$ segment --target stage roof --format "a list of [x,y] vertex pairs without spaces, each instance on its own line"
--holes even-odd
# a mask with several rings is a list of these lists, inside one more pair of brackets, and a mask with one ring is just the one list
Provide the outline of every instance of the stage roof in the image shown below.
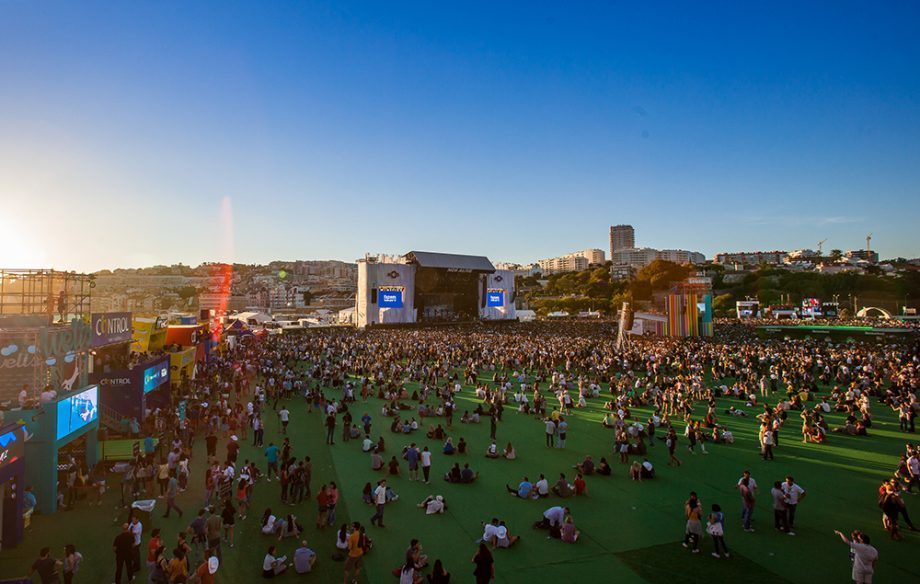
[[424,268],[435,268],[462,271],[494,273],[495,269],[487,257],[481,256],[473,256],[443,253],[416,251],[411,251],[405,255],[406,260],[411,263],[413,262]]

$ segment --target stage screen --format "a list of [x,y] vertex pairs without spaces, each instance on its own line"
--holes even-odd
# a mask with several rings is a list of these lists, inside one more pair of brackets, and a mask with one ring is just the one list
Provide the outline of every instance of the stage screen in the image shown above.
[[144,372],[144,379],[143,390],[145,394],[152,391],[161,385],[167,382],[169,378],[169,366],[168,361],[148,368]]
[[59,401],[57,405],[57,430],[56,439],[59,440],[83,427],[97,419],[98,415],[98,386],[92,386],[87,390]]
[[504,290],[488,290],[487,293],[487,307],[500,307],[504,306]]
[[378,291],[378,306],[381,308],[403,308],[403,290],[392,287],[388,288],[382,286]]

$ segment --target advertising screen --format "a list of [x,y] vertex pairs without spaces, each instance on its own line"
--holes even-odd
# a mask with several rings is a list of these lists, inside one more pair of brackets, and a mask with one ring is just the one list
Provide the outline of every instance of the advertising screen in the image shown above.
[[58,440],[78,430],[97,419],[98,415],[98,386],[92,386],[82,392],[64,399],[57,403],[57,430],[56,439]]
[[157,365],[151,366],[144,371],[144,377],[143,390],[145,394],[152,391],[169,380],[169,362],[164,362]]
[[378,305],[382,308],[403,308],[403,289],[400,287],[381,287],[378,291]]
[[487,307],[500,307],[504,306],[504,290],[498,289],[491,289],[487,291]]

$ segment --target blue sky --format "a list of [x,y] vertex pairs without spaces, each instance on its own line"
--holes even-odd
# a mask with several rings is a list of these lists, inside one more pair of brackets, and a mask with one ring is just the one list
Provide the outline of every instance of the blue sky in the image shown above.
[[606,248],[609,224],[632,223],[639,245],[706,252],[811,248],[827,237],[826,249],[862,248],[868,231],[883,257],[920,256],[920,65],[920,3],[865,3],[500,3],[138,2],[0,2],[0,266],[90,269],[215,260],[250,262],[305,258],[356,259],[367,251],[399,253],[414,249],[486,254],[494,260],[530,261],[588,247]]

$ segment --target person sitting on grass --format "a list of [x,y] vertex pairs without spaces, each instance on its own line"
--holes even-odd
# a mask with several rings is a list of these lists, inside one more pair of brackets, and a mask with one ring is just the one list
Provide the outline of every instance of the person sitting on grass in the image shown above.
[[400,467],[399,463],[397,459],[394,454],[388,464],[388,474],[396,476],[400,476]]
[[443,514],[446,510],[447,507],[446,502],[441,495],[428,495],[422,502],[417,505],[417,507],[425,509],[426,515],[439,514]]
[[590,475],[594,473],[595,469],[595,464],[592,459],[591,455],[586,455],[585,459],[580,463],[578,463],[572,467],[585,475]]
[[461,455],[463,455],[467,453],[467,444],[464,438],[460,437],[459,441],[457,444],[457,453]]
[[523,499],[527,499],[530,497],[533,486],[528,477],[524,476],[517,489],[515,489],[506,484],[506,490],[512,495]]
[[478,477],[478,472],[475,472],[470,468],[469,463],[465,463],[463,469],[460,474],[460,482],[466,484],[474,482]]
[[500,521],[496,528],[493,546],[493,548],[509,548],[515,544],[516,542],[520,540],[520,536],[511,535],[506,525],[505,521]]
[[374,505],[373,496],[373,488],[370,482],[366,482],[362,492],[362,499],[366,504],[370,505]]
[[567,498],[573,495],[573,487],[568,483],[564,473],[560,473],[559,478],[552,488],[552,492],[556,495],[563,498]]
[[444,480],[451,483],[461,483],[461,470],[458,463],[454,463],[450,470],[444,475]]
[[286,556],[276,557],[276,546],[270,546],[263,560],[263,578],[273,578],[282,573],[288,568]]
[[508,460],[512,460],[516,459],[516,452],[511,442],[508,442],[503,453],[503,457]]
[[384,466],[383,460],[379,453],[373,452],[371,455],[371,462],[372,470],[377,471],[381,470]]
[[602,457],[599,462],[596,470],[597,474],[604,476],[611,476],[612,470],[606,459],[607,458]]
[[628,473],[629,478],[634,481],[642,481],[642,464],[635,460],[630,466]]
[[566,543],[573,543],[577,542],[580,532],[575,526],[571,515],[568,515],[561,529],[560,539]]
[[443,454],[449,456],[454,454],[456,450],[455,446],[453,444],[451,437],[447,437],[442,450]]
[[499,458],[499,455],[496,442],[493,440],[487,449],[485,456],[488,458]]
[[573,482],[574,492],[576,496],[587,496],[587,485],[581,473],[578,473],[575,480]]

